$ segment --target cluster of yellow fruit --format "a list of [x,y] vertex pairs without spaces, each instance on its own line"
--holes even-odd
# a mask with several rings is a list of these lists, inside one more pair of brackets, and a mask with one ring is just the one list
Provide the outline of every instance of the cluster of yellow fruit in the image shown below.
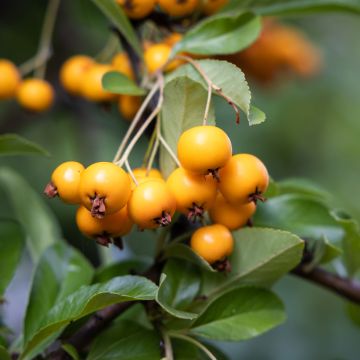
[[0,59],[0,100],[15,98],[22,107],[33,112],[39,112],[47,110],[53,104],[54,98],[54,90],[50,83],[42,79],[36,78],[30,78],[22,80],[22,79],[19,69],[11,61],[4,59]]
[[192,221],[202,218],[207,210],[214,225],[205,226],[195,231],[191,239],[191,248],[211,264],[221,260],[231,254],[233,246],[231,231],[244,226],[256,210],[256,201],[263,199],[262,194],[266,191],[269,180],[267,169],[259,159],[249,154],[232,155],[231,141],[225,132],[218,127],[205,125],[191,128],[181,135],[178,142],[178,156],[181,167],[176,168],[165,181],[157,168],[148,171],[144,168],[133,169],[133,178],[118,166],[109,162],[94,163],[85,169],[82,164],[75,162],[65,162],[55,169],[44,192],[48,197],[60,196],[66,203],[81,204],[76,219],[79,229],[86,235],[95,239],[98,243],[106,246],[117,238],[129,233],[134,223],[141,229],[153,229],[170,224],[175,211],[182,213]]
[[209,15],[214,13],[221,9],[224,5],[228,3],[228,0],[180,0],[182,1],[176,0],[115,0],[121,6],[128,17],[132,19],[141,19],[149,15],[158,8],[165,13],[172,17],[182,17],[190,15],[196,11]]

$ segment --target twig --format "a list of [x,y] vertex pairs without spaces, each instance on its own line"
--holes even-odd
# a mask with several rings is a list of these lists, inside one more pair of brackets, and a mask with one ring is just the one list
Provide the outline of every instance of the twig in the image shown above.
[[161,335],[163,339],[164,343],[165,351],[165,356],[166,360],[174,360],[172,346],[170,338],[168,334],[164,328],[160,327]]
[[33,57],[26,61],[22,64],[19,66],[19,70],[22,76],[25,76],[35,69],[36,67],[41,66],[44,62],[48,61],[52,54],[51,53],[50,49],[44,49],[44,50],[38,53]]

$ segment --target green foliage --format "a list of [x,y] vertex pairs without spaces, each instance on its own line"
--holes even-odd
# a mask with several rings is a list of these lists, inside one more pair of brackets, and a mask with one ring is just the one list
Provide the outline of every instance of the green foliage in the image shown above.
[[26,139],[16,134],[4,134],[0,136],[0,156],[19,155],[36,155],[49,156],[50,154],[42,147],[37,144]]
[[195,335],[216,340],[237,341],[248,339],[256,336],[284,322],[286,317],[282,303],[275,295],[268,290],[244,287],[229,292],[219,297],[209,305],[206,309],[192,325],[191,332]]
[[205,19],[193,28],[189,30],[181,41],[174,46],[173,53],[186,52],[195,54],[210,55],[225,54],[234,53],[243,49],[250,45],[259,36],[261,28],[261,22],[259,17],[249,12],[240,12],[221,14],[210,17]]
[[61,230],[55,217],[43,200],[28,184],[23,178],[10,168],[4,167],[0,167],[0,186],[4,191],[12,208],[17,220],[22,226],[26,235],[27,247],[33,260],[36,262],[47,247],[57,242],[62,240]]
[[123,320],[118,322],[105,331],[96,339],[91,347],[87,360],[108,360],[112,359],[131,360],[160,360],[160,339],[158,334],[153,330],[147,329],[133,322],[127,320]]
[[[207,98],[207,93],[198,83],[187,77],[183,76],[176,76],[173,80],[169,80],[166,85],[164,91],[164,101],[161,114],[161,125],[163,137],[170,147],[173,152],[177,153],[176,146],[177,142],[182,132],[194,126],[201,125]],[[166,178],[176,167],[176,164],[164,147],[160,149],[160,167],[163,174]],[[215,124],[215,116],[214,109],[211,107],[208,120],[208,124]]]
[[[234,65],[225,61],[206,59],[208,60],[198,60],[196,62],[206,74],[213,84],[221,88],[222,92],[237,106],[246,114],[250,125],[255,125],[264,122],[265,118],[265,114],[251,104],[251,93],[242,71]],[[178,77],[182,77],[185,76],[199,83],[207,90],[208,86],[196,69],[191,64],[187,64],[167,76],[167,83]]]
[[145,91],[137,86],[135,82],[125,75],[119,72],[115,71],[107,72],[102,79],[102,85],[104,89],[112,93],[118,94],[137,95],[144,95]]
[[70,359],[76,360],[80,360],[80,357],[75,347],[70,344],[64,344],[63,346],[62,344],[62,349],[72,358]]
[[140,43],[132,26],[127,17],[120,6],[116,4],[114,0],[92,0],[93,2],[103,13],[116,27],[137,53],[141,58],[142,52]]
[[6,289],[14,274],[21,257],[22,252],[24,247],[24,235],[18,223],[10,220],[0,220],[0,289],[0,300]]
[[25,344],[21,359],[29,359],[38,353],[46,346],[50,344],[69,323],[101,309],[112,304],[126,301],[143,300],[154,300],[158,286],[143,277],[127,275],[129,276],[115,277],[111,281],[104,283],[96,284],[89,286],[83,286],[78,290],[63,299],[51,308],[43,319],[38,329],[29,341]]
[[0,344],[0,360],[11,360],[11,357],[7,350],[2,346]]

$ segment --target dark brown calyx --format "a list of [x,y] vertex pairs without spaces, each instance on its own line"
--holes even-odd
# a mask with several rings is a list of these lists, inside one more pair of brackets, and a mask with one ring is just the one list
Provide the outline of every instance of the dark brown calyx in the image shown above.
[[192,205],[192,207],[187,210],[189,211],[187,216],[188,220],[194,223],[198,220],[200,220],[203,218],[204,210],[203,206],[200,206],[193,202]]
[[220,272],[229,273],[231,272],[231,265],[228,259],[226,258],[221,260],[220,260],[212,264],[213,269],[214,269]]
[[161,216],[154,219],[154,222],[161,227],[162,227],[166,226],[170,224],[172,219],[170,213],[163,210]]
[[118,248],[121,250],[125,249],[124,248],[124,244],[123,241],[121,237],[114,237],[113,240],[113,244]]
[[46,186],[43,192],[48,198],[53,198],[57,196],[58,196],[58,191],[56,186],[51,182],[49,182]]
[[265,202],[267,199],[263,196],[262,191],[259,190],[257,186],[256,189],[254,193],[250,194],[248,198],[250,202],[253,201],[256,205],[257,201]]
[[212,175],[215,180],[219,183],[220,182],[219,171],[220,168],[215,168],[217,169],[208,169],[208,174]]
[[249,218],[246,224],[246,226],[251,227],[253,227],[254,226],[253,221],[251,218]]
[[91,211],[91,215],[96,218],[101,219],[105,216],[106,208],[105,202],[105,198],[102,198],[97,195],[96,194],[94,198],[91,198],[91,205],[92,203]]
[[109,247],[110,246],[108,245],[112,243],[110,235],[104,232],[103,234],[97,235],[95,237],[96,242],[100,245],[107,247]]

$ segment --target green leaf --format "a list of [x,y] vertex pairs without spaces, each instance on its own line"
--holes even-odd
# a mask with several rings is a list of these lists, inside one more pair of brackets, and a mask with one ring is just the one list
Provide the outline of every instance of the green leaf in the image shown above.
[[58,241],[62,241],[61,230],[57,220],[50,209],[40,195],[35,192],[23,178],[10,168],[4,167],[0,167],[0,186],[4,191],[12,207],[17,220],[22,226],[26,234],[27,246],[34,262],[36,262],[46,248]]
[[117,277],[106,283],[95,284],[90,286],[83,286],[77,291],[68,296],[52,307],[43,320],[39,329],[30,341],[28,342],[20,359],[30,359],[38,353],[39,349],[43,348],[44,344],[49,345],[70,322],[75,321],[83,317],[110,305],[117,303],[128,301],[145,300],[154,300],[157,290],[157,286],[148,279],[138,276],[133,276],[129,275],[127,276]]
[[179,259],[186,260],[210,272],[216,272],[209,264],[208,262],[194,252],[189,246],[182,244],[169,244],[171,245],[167,246],[164,252],[164,257],[167,258],[175,258]]
[[[164,101],[162,109],[161,118],[162,135],[174,153],[177,153],[176,145],[181,134],[186,130],[195,126],[201,125],[207,100],[207,92],[199,84],[184,76],[180,76],[167,83],[164,90]],[[160,148],[160,168],[165,178],[176,168],[176,164],[164,147]],[[215,116],[213,107],[211,106],[208,121],[208,123],[214,125],[215,123]]]
[[342,212],[339,211],[331,213],[339,225],[341,225],[345,232],[345,235],[342,242],[342,246],[344,254],[344,259],[347,270],[350,276],[354,276],[358,272],[360,271],[360,237],[359,226],[357,222],[346,214]]
[[[250,125],[254,125],[262,123],[265,119],[265,114],[251,104],[251,93],[248,84],[242,71],[234,65],[226,61],[215,60],[208,59],[195,61],[202,69],[214,84],[221,88],[222,92],[236,105],[246,114]],[[179,77],[183,77],[185,76],[202,85],[206,91],[208,87],[205,81],[197,71],[191,64],[186,64],[167,76],[166,82],[168,83]]]
[[145,271],[151,264],[147,261],[136,259],[127,260],[120,262],[114,263],[97,269],[93,281],[95,283],[100,282],[104,282],[108,281],[117,276],[127,275],[131,273],[131,271],[135,271],[137,273],[141,273]]
[[18,223],[10,220],[4,220],[0,219],[0,288],[0,299],[14,275],[16,269],[21,257],[24,245],[24,235],[22,230]]
[[233,253],[229,259],[232,267],[231,274],[214,273],[203,273],[204,278],[202,294],[211,297],[243,284],[248,284],[260,286],[266,286],[271,284],[297,266],[302,258],[304,243],[300,238],[295,235],[288,232],[278,230],[262,228],[244,228],[233,233],[235,241],[235,245]]
[[236,341],[245,340],[259,335],[284,322],[286,318],[283,305],[278,297],[270,291],[264,289],[248,288],[240,288],[225,294],[213,301],[193,324],[191,332],[195,335],[216,340],[229,341]]
[[91,346],[87,360],[112,360],[116,359],[127,360],[158,360],[161,358],[160,353],[160,339],[158,334],[153,330],[146,329],[131,321],[121,320],[99,335]]
[[[167,312],[175,317],[182,319],[186,319],[191,320],[197,318],[198,314],[185,311],[177,309],[175,305],[171,303],[171,300],[175,300],[176,294],[175,295],[172,293],[179,291],[176,287],[177,283],[181,286],[181,281],[172,277],[168,282],[167,278],[167,274],[163,273],[160,278],[158,293],[157,292],[156,299],[157,303]],[[185,291],[185,293],[188,292],[192,295],[191,293],[192,289],[190,283],[190,289],[182,287]],[[199,288],[199,281],[197,285],[197,291]],[[181,296],[184,294],[178,294]],[[186,281],[186,279],[182,281]]]
[[140,43],[138,38],[128,18],[125,14],[122,9],[119,5],[115,3],[115,0],[92,0],[93,2],[103,13],[117,28],[141,58],[142,56],[142,51]]
[[316,240],[309,239],[307,242],[308,248],[311,252],[313,256],[312,262],[303,267],[309,271],[318,264],[322,264],[327,263],[342,255],[342,250],[338,247],[330,243],[328,239],[325,236],[321,238]]
[[264,227],[271,227],[290,231],[303,238],[320,239],[325,236],[332,243],[340,242],[344,234],[342,227],[332,217],[329,210],[325,204],[315,199],[314,197],[300,194],[285,194],[270,199],[264,203],[259,204],[254,218],[254,225]]
[[17,155],[35,155],[50,156],[50,154],[43,148],[37,144],[26,139],[16,134],[4,134],[0,136],[0,156]]
[[5,348],[6,347],[4,347],[0,345],[0,360],[11,360],[11,357],[9,353]]
[[130,79],[125,75],[116,71],[112,71],[105,74],[102,79],[102,85],[104,89],[112,93],[118,94],[137,95],[143,95],[146,93],[142,88],[138,87],[134,81]]
[[66,297],[78,290],[80,286],[90,284],[94,271],[91,265],[85,257],[75,249],[64,243],[60,242],[51,246],[44,252],[39,261],[36,268],[33,280],[25,317],[24,328],[24,345],[33,337],[41,325],[43,319],[51,308]]
[[63,343],[62,348],[73,360],[80,360],[80,357],[76,349],[73,345],[69,344],[64,344]]
[[189,52],[195,54],[209,55],[228,54],[237,52],[249,46],[259,36],[261,29],[261,22],[259,17],[249,12],[242,12],[220,14],[207,18],[186,33],[182,40],[176,44],[173,51],[174,53],[185,52]]

